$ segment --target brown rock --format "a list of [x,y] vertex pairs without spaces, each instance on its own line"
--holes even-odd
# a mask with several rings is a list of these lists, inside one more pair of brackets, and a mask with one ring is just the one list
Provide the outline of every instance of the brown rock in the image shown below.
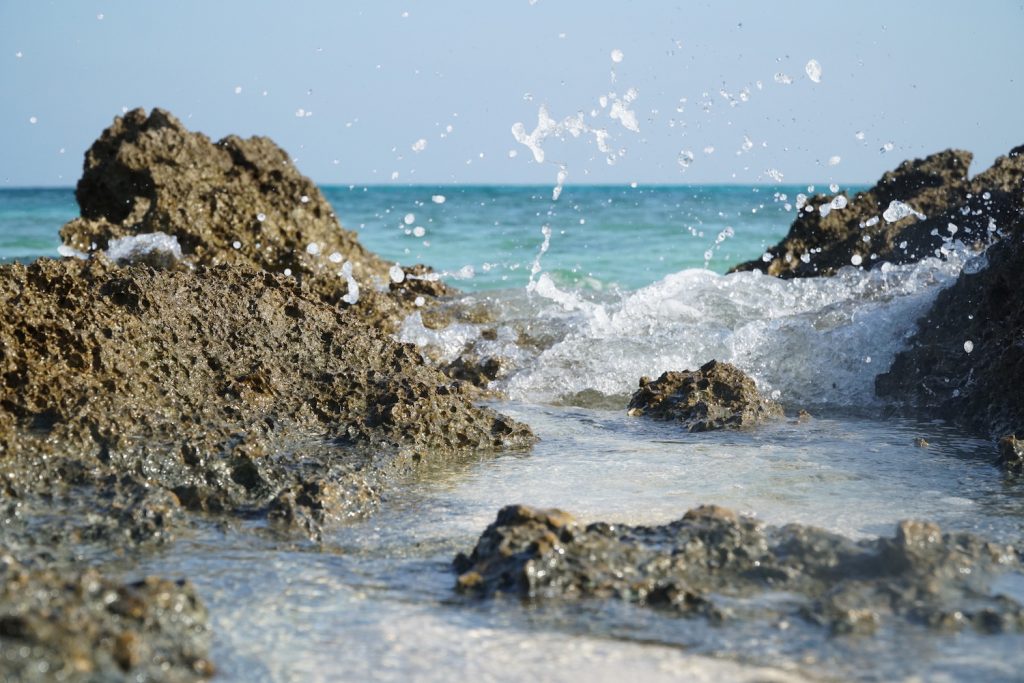
[[[1020,198],[1009,189],[1024,171],[1024,163],[1012,157],[1001,157],[992,168],[970,181],[967,174],[972,155],[962,150],[947,150],[922,159],[906,161],[893,171],[885,173],[875,186],[848,199],[847,207],[821,211],[821,207],[828,207],[833,198],[821,194],[809,198],[784,239],[766,252],[771,258],[766,262],[760,258],[734,266],[733,271],[762,270],[768,274],[784,278],[829,275],[859,259],[860,267],[870,269],[886,262],[897,264],[913,262],[935,254],[951,236],[948,227],[951,222],[957,226],[956,238],[970,245],[982,245],[990,241],[989,216],[1004,217],[1013,213],[1020,204]],[[891,222],[882,217],[893,201],[903,202],[927,218],[910,215]]]
[[[416,296],[439,296],[452,291],[441,282],[424,285],[413,279],[397,288],[398,296],[385,296],[376,291],[377,285],[387,286],[390,263],[367,251],[352,232],[342,228],[333,210],[314,183],[297,171],[287,153],[267,138],[229,136],[215,143],[201,133],[188,131],[171,113],[156,107],[149,115],[137,108],[116,119],[86,153],[83,173],[75,192],[82,214],[60,230],[64,244],[83,252],[106,249],[111,239],[160,232],[177,238],[187,264],[210,266],[222,264],[243,265],[277,274],[289,273],[327,303],[343,306],[350,287],[341,272],[344,262],[351,262],[352,274],[360,285],[360,312],[392,330],[410,309]],[[406,269],[413,276],[430,270],[423,266]]]
[[164,508],[152,501],[137,509],[128,505],[138,485],[170,492],[188,508],[218,512],[263,509],[277,497],[288,519],[341,517],[371,508],[382,480],[389,471],[456,455],[528,446],[533,438],[527,427],[477,406],[438,371],[424,366],[418,353],[313,296],[295,280],[234,265],[160,272],[142,266],[118,267],[101,258],[0,266],[0,425],[0,469],[6,486],[22,492],[50,492],[64,483],[104,485],[110,477],[127,482],[116,492],[125,509],[146,511],[129,528],[159,533]]
[[753,380],[733,365],[712,360],[704,365],[697,371],[665,372],[654,382],[645,377],[640,380],[640,387],[632,396],[628,409],[630,415],[645,415],[656,419],[678,421],[690,432],[706,431],[727,428],[749,428],[773,418],[782,417],[783,411],[779,404],[760,395]]

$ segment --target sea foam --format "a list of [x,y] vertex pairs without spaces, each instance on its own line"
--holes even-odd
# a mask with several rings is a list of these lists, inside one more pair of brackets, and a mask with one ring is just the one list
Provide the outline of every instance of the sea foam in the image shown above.
[[[478,354],[506,357],[517,369],[497,386],[515,400],[554,402],[587,390],[614,397],[631,394],[641,376],[656,376],[667,370],[695,369],[712,358],[733,363],[754,377],[761,389],[792,407],[868,407],[876,405],[873,377],[886,370],[942,287],[952,283],[966,260],[960,252],[952,252],[946,261],[930,258],[916,264],[900,266],[885,264],[868,272],[848,266],[833,277],[781,280],[755,272],[720,275],[704,269],[689,269],[668,275],[656,283],[613,299],[584,299],[580,293],[560,290],[544,273],[534,281],[529,293],[511,290],[490,296],[499,310],[498,333],[485,341],[476,326],[464,324],[441,330],[426,330],[417,314],[407,320],[399,336],[405,341],[434,346],[449,360],[471,343]],[[544,340],[533,347],[521,345],[523,329],[529,337]]]

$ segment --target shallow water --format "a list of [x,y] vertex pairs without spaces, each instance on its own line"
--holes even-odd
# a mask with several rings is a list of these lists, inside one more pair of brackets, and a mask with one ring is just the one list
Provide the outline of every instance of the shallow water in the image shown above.
[[[652,610],[598,602],[575,605],[529,605],[507,598],[483,604],[455,596],[449,563],[458,551],[468,551],[502,505],[516,502],[565,508],[584,521],[667,523],[699,503],[714,502],[756,515],[770,523],[803,522],[857,537],[891,533],[896,520],[929,517],[949,530],[971,530],[1009,542],[1024,532],[1024,486],[1007,484],[989,461],[989,445],[933,423],[902,420],[819,418],[798,425],[784,422],[750,433],[683,434],[672,427],[601,410],[504,403],[496,406],[533,426],[542,440],[531,454],[485,460],[456,471],[429,473],[390,495],[379,515],[335,531],[325,542],[325,553],[279,548],[256,528],[206,529],[146,563],[140,571],[189,576],[198,584],[213,613],[216,660],[229,680],[449,680],[453,678],[576,680],[584,674],[597,680],[617,680],[635,674],[654,681],[682,676],[696,680],[783,680],[790,676],[890,680],[911,676],[1014,680],[1024,662],[1024,636],[939,635],[912,627],[893,628],[869,638],[828,638],[805,624],[734,623],[715,628],[703,620],[664,616]],[[1023,577],[1005,578],[1003,591],[1013,595]],[[920,435],[928,436],[928,449],[913,445]]]

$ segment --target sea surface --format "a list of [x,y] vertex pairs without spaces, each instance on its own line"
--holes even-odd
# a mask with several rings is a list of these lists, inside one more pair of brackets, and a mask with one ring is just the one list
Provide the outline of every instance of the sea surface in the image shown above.
[[[494,310],[494,321],[431,330],[416,312],[406,321],[398,337],[429,348],[436,357],[453,358],[467,346],[509,359],[508,372],[494,384],[507,397],[492,406],[531,425],[542,440],[531,453],[483,459],[452,469],[425,472],[390,494],[377,515],[333,531],[320,549],[282,543],[263,534],[259,523],[204,526],[125,572],[188,576],[211,609],[215,657],[223,680],[656,680],[1022,680],[1024,636],[939,633],[900,626],[875,637],[826,637],[821,630],[798,624],[784,632],[762,624],[710,624],[616,604],[531,605],[508,599],[479,604],[455,597],[450,561],[458,551],[468,551],[502,506],[513,503],[563,508],[585,521],[665,524],[702,502],[722,504],[774,524],[807,523],[859,539],[892,534],[897,520],[919,517],[1009,543],[1024,537],[1024,484],[1006,480],[992,464],[993,446],[934,420],[885,418],[872,384],[913,332],[916,320],[971,257],[950,245],[950,258],[864,272],[851,266],[832,278],[781,281],[755,273],[723,275],[730,265],[758,257],[789,229],[796,195],[814,191],[803,186],[567,187],[555,202],[550,187],[328,187],[323,190],[346,228],[356,230],[365,246],[402,264],[429,263],[463,292],[462,300]],[[693,368],[713,358],[736,363],[793,414],[804,408],[814,416],[807,422],[783,421],[755,431],[695,434],[625,416],[625,405],[640,376]],[[23,260],[56,255],[59,225],[78,214],[72,190],[0,190],[0,260]],[[1012,574],[998,589],[1024,601],[1024,577]],[[537,343],[520,345],[524,331]]]

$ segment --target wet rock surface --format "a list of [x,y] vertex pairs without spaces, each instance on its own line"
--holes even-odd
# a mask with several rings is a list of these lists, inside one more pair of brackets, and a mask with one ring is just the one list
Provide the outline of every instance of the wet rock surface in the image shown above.
[[759,393],[753,380],[731,364],[712,360],[696,371],[666,372],[653,381],[645,377],[640,379],[640,388],[633,394],[628,407],[628,414],[681,423],[690,433],[731,428],[750,428],[769,420],[783,416],[782,406]]
[[187,509],[248,515],[275,510],[284,519],[360,514],[373,507],[385,479],[422,461],[527,446],[533,441],[527,427],[479,407],[439,372],[424,366],[418,353],[328,305],[291,279],[238,266],[159,271],[140,266],[123,268],[95,258],[0,266],[0,465],[10,497],[46,494],[72,486],[105,486],[121,501],[138,485],[169,492],[167,520],[179,503]]
[[1018,148],[997,160],[991,168],[969,180],[968,169],[973,155],[963,150],[947,150],[925,158],[905,161],[897,169],[885,173],[873,188],[850,197],[845,194],[812,196],[804,203],[796,202],[797,217],[785,238],[778,244],[766,250],[764,257],[737,265],[731,271],[761,270],[770,275],[786,278],[832,275],[841,267],[853,265],[869,270],[886,262],[896,264],[915,262],[930,256],[943,256],[942,251],[954,239],[970,246],[982,246],[991,242],[996,232],[1015,219],[1022,207],[1020,180],[1024,175],[1024,160],[1019,158]]
[[215,671],[208,658],[210,638],[206,611],[190,583],[150,577],[130,584],[109,580],[93,569],[81,571],[26,568],[7,556],[0,558],[0,672],[5,680],[34,681],[73,680],[136,680],[189,681],[209,678]]
[[876,378],[876,394],[905,411],[921,411],[950,420],[974,432],[996,439],[1008,434],[1024,435],[1024,396],[1019,389],[1024,379],[1024,351],[1019,340],[1024,323],[1024,222],[1019,217],[1005,237],[967,265],[954,284],[939,294],[929,312],[921,319],[907,349],[897,355],[889,370]]
[[[676,522],[654,527],[597,523],[582,525],[566,512],[511,506],[502,509],[468,556],[461,554],[454,560],[458,591],[486,599],[503,593],[539,601],[610,599],[661,609],[674,614],[700,616],[717,623],[739,618],[773,620],[797,618],[835,634],[870,633],[887,622],[898,621],[944,630],[973,629],[983,633],[1024,630],[1024,608],[1013,599],[990,591],[990,580],[1007,571],[1019,571],[1021,558],[1017,548],[991,543],[967,533],[943,534],[936,524],[914,521],[900,522],[894,536],[858,542],[808,526],[772,527],[715,505],[692,509]],[[765,595],[784,596],[766,601]]]
[[[438,281],[426,284],[415,278],[430,270],[422,266],[409,268],[410,277],[399,283],[392,282],[389,263],[361,246],[355,234],[342,228],[334,212],[315,184],[297,171],[288,154],[268,138],[228,136],[215,143],[201,133],[189,131],[170,112],[155,107],[149,114],[138,108],[116,118],[86,153],[83,174],[75,190],[82,216],[66,224],[60,232],[65,245],[84,253],[107,249],[114,239],[161,232],[178,240],[184,261],[194,265],[243,265],[277,274],[289,274],[326,302],[343,307],[355,302],[358,314],[392,330],[413,307],[416,296],[436,297],[452,291]],[[346,263],[360,290],[354,297],[346,272]]]

